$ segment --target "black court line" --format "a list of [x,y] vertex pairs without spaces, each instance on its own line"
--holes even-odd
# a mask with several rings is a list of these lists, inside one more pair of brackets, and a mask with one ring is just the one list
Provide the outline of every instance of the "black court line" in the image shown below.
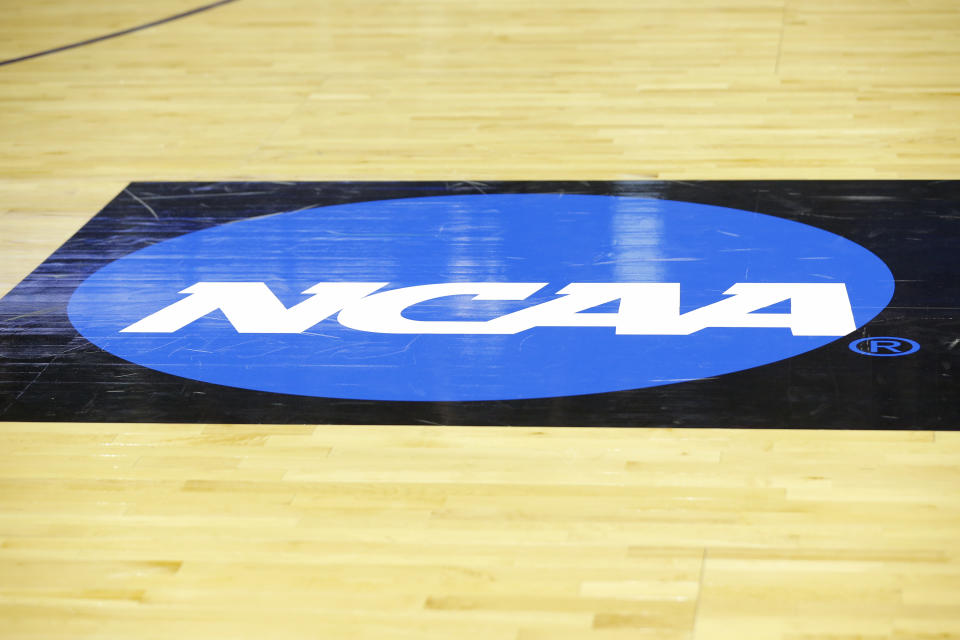
[[220,0],[210,4],[201,6],[187,11],[123,30],[107,34],[86,40],[46,50],[15,58],[0,61],[0,66],[3,66],[36,58],[88,45],[147,29],[167,23],[237,1],[235,0]]

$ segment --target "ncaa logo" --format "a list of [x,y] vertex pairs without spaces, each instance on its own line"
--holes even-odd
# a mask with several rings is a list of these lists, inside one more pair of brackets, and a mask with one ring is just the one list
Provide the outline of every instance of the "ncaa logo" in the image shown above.
[[403,401],[503,400],[591,394],[656,386],[713,377],[786,359],[823,346],[863,326],[884,309],[893,295],[893,276],[881,260],[861,246],[824,230],[764,214],[684,202],[627,197],[550,194],[500,194],[400,199],[331,206],[244,220],[169,239],[121,258],[92,275],[75,291],[68,308],[72,323],[87,340],[124,359],[172,375],[241,388],[322,397]]

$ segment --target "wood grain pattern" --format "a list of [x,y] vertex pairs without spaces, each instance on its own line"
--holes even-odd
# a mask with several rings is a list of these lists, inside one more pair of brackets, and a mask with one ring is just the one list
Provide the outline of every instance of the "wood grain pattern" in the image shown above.
[[[4,638],[249,638],[720,639],[960,638],[959,433],[361,427],[5,423],[0,428],[0,635]],[[7,291],[129,181],[173,179],[488,179],[957,178],[960,92],[960,5],[943,0],[758,0],[515,2],[243,0],[187,20],[0,70],[0,290]],[[5,5],[0,50],[8,58],[188,10],[192,2],[168,0],[158,3],[49,0]]]

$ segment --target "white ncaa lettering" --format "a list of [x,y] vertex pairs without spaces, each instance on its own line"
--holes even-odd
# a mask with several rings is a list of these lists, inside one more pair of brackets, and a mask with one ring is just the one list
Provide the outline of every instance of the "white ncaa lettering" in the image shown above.
[[[688,335],[707,328],[788,328],[796,336],[843,336],[857,329],[844,283],[736,283],[724,292],[729,298],[680,314],[680,283],[571,283],[557,292],[561,297],[486,321],[413,320],[403,317],[403,312],[415,304],[449,296],[470,295],[476,300],[524,300],[548,283],[511,283],[469,282],[420,285],[373,293],[389,283],[347,282],[319,283],[303,292],[313,297],[287,309],[263,282],[200,282],[180,292],[190,295],[122,330],[133,333],[171,333],[219,309],[239,333],[301,333],[338,312],[337,319],[342,325],[360,331],[396,334],[514,334],[537,327],[614,327],[618,335]],[[753,313],[789,299],[790,313]],[[616,313],[587,312],[589,308],[620,300]]]

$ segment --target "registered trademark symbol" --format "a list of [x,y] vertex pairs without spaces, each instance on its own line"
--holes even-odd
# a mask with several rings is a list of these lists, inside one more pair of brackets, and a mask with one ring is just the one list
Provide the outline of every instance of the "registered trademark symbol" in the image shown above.
[[909,339],[895,337],[884,336],[880,337],[872,337],[855,340],[848,345],[851,350],[862,355],[878,357],[892,357],[908,355],[917,352],[920,348],[919,343]]

